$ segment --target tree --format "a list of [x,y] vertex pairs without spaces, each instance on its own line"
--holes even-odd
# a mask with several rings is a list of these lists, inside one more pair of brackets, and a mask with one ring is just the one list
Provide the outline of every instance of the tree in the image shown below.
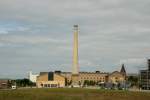
[[128,78],[128,82],[132,83],[131,84],[131,87],[136,86],[138,86],[138,76],[129,76]]
[[90,80],[85,80],[84,83],[84,85],[92,86],[96,85],[96,82],[91,80],[89,81]]
[[15,84],[19,87],[22,87],[31,86],[31,87],[36,85],[36,84],[32,82],[28,79],[24,78],[25,79],[21,79],[13,80],[13,83],[17,83]]
[[65,81],[67,82],[66,85],[68,86],[72,84],[72,80],[68,81],[70,80]]

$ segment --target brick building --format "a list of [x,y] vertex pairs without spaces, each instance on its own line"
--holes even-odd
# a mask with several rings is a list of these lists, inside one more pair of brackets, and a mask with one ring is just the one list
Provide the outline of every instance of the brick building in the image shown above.
[[4,79],[0,79],[0,89],[5,89],[10,88],[10,80]]

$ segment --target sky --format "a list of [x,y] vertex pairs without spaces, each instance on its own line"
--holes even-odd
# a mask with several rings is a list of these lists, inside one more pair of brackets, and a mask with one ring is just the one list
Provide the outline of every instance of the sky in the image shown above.
[[72,71],[72,54],[73,44],[73,25],[78,23],[79,27],[79,57],[80,71],[94,71],[99,70],[103,72],[111,72],[117,70],[119,71],[123,62],[128,73],[137,73],[139,69],[147,66],[146,59],[150,58],[150,4],[150,0],[0,0],[0,78],[22,78],[27,77],[27,71],[33,71],[34,73],[38,73],[42,71],[55,71],[53,70]]

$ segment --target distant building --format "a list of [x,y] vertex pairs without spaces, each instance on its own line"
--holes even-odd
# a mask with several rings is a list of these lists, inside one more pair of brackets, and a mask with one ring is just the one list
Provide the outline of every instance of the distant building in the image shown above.
[[119,71],[115,71],[108,75],[108,82],[110,82],[114,84],[122,83],[126,81],[126,72],[124,64],[123,63],[120,71],[119,73]]
[[[81,85],[83,85],[85,81],[92,81],[98,83],[104,83],[107,81],[106,77],[107,79],[108,73],[98,72],[100,73],[94,72],[79,72],[77,83]],[[61,75],[65,77],[66,77],[67,81],[67,82],[71,82],[72,80],[72,73],[70,72],[62,72]]]
[[125,78],[124,74],[120,73],[122,72],[114,71],[113,73],[109,74],[108,78],[108,82],[111,83],[116,84],[125,82]]
[[146,90],[150,90],[150,71],[148,70],[140,70],[140,84],[142,89]]
[[38,74],[32,74],[32,71],[30,71],[29,74],[29,80],[32,82],[36,83],[37,77],[38,76],[40,75]]
[[4,79],[0,79],[0,89],[6,89],[11,87],[10,80]]
[[[106,73],[98,71],[94,72],[79,72],[78,77],[77,83],[79,86],[83,86],[85,82],[85,81],[89,81],[89,82],[91,81],[97,84],[102,84],[109,83],[116,84],[125,82],[126,78],[126,72],[124,66],[124,64],[122,67],[124,71],[122,73],[122,68],[120,72],[119,71],[115,71],[111,73]],[[70,72],[66,72],[57,71],[53,72],[41,72],[39,76],[37,77],[37,81],[36,83],[38,88],[46,88],[61,87],[65,87],[67,84],[68,86],[72,85],[72,73]]]
[[39,88],[52,88],[65,87],[65,77],[59,74],[52,72],[40,72],[40,74],[37,78],[36,86]]
[[146,90],[150,90],[150,59],[148,59],[147,63],[148,61],[148,69],[146,70],[140,70],[140,84],[142,89]]

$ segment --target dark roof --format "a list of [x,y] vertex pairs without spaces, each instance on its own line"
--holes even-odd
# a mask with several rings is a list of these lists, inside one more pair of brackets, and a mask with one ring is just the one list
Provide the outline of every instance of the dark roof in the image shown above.
[[126,73],[126,71],[123,63],[122,66],[122,67],[120,71],[122,73]]
[[40,72],[40,75],[48,74],[48,72]]
[[88,74],[109,74],[106,72],[98,72],[100,73],[92,72],[79,72],[79,74],[85,74],[83,73]]
[[118,74],[124,75],[122,74],[118,71],[115,71],[111,73],[110,72],[109,76],[117,73]]
[[118,71],[114,71],[111,73],[109,74],[120,73],[119,71]]

